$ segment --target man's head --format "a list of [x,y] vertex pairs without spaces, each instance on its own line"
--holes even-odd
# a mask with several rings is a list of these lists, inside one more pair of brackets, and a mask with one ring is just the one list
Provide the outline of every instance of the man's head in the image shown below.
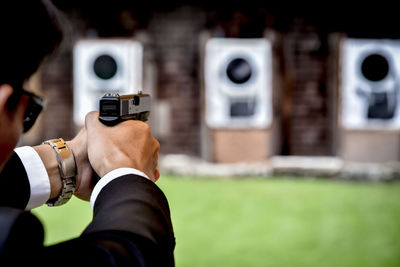
[[61,40],[62,36],[56,14],[56,10],[49,1],[41,0],[13,0],[11,1],[1,1],[0,6],[0,118],[0,166],[2,165],[17,143],[20,136],[23,131],[23,123],[25,111],[28,104],[28,97],[23,94],[23,90],[24,82],[30,78],[32,74],[36,72],[42,60],[57,47]]

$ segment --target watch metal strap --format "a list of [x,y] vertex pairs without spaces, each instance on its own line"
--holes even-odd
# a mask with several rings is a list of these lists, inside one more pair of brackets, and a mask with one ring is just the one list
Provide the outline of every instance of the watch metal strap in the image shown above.
[[67,145],[63,138],[58,138],[45,141],[41,144],[47,144],[51,146],[55,151],[57,156],[58,166],[62,183],[62,187],[61,194],[54,198],[48,200],[47,205],[50,206],[57,206],[67,203],[74,193],[76,184],[75,176],[77,175],[77,170],[74,156],[72,151]]

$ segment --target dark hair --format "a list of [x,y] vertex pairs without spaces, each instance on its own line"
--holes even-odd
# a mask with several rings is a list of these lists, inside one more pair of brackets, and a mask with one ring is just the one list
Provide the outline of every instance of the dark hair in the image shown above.
[[16,86],[15,90],[18,90],[18,86],[22,86],[23,82],[31,76],[38,68],[41,62],[48,54],[52,53],[62,40],[62,33],[60,24],[57,18],[57,10],[49,0],[3,0],[0,4],[0,84],[8,83]]

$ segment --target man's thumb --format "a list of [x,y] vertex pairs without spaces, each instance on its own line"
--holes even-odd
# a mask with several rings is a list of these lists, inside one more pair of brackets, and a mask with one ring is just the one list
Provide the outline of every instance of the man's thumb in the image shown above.
[[97,111],[92,111],[87,114],[85,118],[85,126],[88,131],[90,131],[98,125],[99,112]]

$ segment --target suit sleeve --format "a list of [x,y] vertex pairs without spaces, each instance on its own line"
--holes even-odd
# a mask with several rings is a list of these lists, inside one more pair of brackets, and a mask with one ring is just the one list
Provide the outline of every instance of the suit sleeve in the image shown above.
[[[19,219],[10,227],[19,230],[12,235],[6,235],[8,249],[3,250],[4,259],[0,253],[0,265],[11,260],[12,266],[28,264],[42,266],[69,266],[73,265],[82,266],[174,266],[174,258],[173,254],[175,242],[167,199],[161,190],[152,182],[140,176],[130,174],[113,180],[100,191],[95,203],[93,220],[81,236],[71,240],[47,247],[42,247],[43,235],[40,224],[29,212],[13,211],[14,217]],[[0,215],[4,215],[4,210],[0,210]],[[24,245],[22,250],[18,244]],[[27,236],[31,242],[26,242]],[[6,218],[9,218],[7,209]],[[22,251],[24,256],[20,256]]]
[[[80,266],[174,266],[174,258],[173,253],[175,246],[175,241],[167,199],[161,190],[151,181],[138,175],[129,174],[116,178],[103,187],[96,199],[94,206],[93,220],[80,237],[63,243],[43,248],[42,253],[35,253],[30,261],[43,265],[43,258],[48,262],[57,262],[57,266],[70,266],[71,262],[75,262]],[[70,259],[65,261],[59,259]]]
[[[174,266],[173,252],[175,245],[175,240],[170,216],[170,212],[168,202],[162,191],[151,181],[142,177],[133,174],[120,177],[112,181],[102,189],[95,202],[93,220],[82,235],[83,238],[101,238],[102,246],[106,248],[123,245],[125,253],[135,251],[140,254],[143,261],[154,263],[155,259],[159,260],[162,266]],[[131,250],[135,248],[138,250]]]
[[16,208],[21,209],[25,209],[29,200],[30,196],[30,186],[27,174],[21,161],[17,154],[13,152],[4,167],[0,174],[0,188],[4,189],[0,195],[0,206],[4,206]]
[[92,222],[86,230],[86,232],[92,232],[102,230],[125,230],[140,233],[155,242],[160,244],[169,243],[173,233],[169,207],[166,197],[163,193],[152,181],[136,175],[126,175],[110,182],[100,193],[94,205],[94,217]]
[[[32,229],[33,222],[41,226],[30,213],[17,213],[22,214],[15,229],[29,229],[33,232],[40,233],[39,237],[31,238],[36,241],[31,244],[25,242],[26,235],[6,235],[6,243],[14,239],[27,245],[30,249],[24,249],[27,257],[17,257],[21,250],[17,248],[8,250],[14,263],[19,261],[33,263],[37,263],[41,266],[52,266],[56,261],[58,266],[70,266],[70,260],[83,266],[174,266],[174,258],[173,253],[175,246],[175,240],[170,215],[169,205],[164,194],[152,181],[137,175],[130,174],[116,178],[102,188],[94,204],[94,212],[92,221],[80,237],[48,247],[41,246],[43,239],[42,232]],[[17,154],[13,153],[0,174],[0,187],[7,188],[0,196],[0,206],[22,209],[26,207],[30,197],[30,183],[23,165]]]

